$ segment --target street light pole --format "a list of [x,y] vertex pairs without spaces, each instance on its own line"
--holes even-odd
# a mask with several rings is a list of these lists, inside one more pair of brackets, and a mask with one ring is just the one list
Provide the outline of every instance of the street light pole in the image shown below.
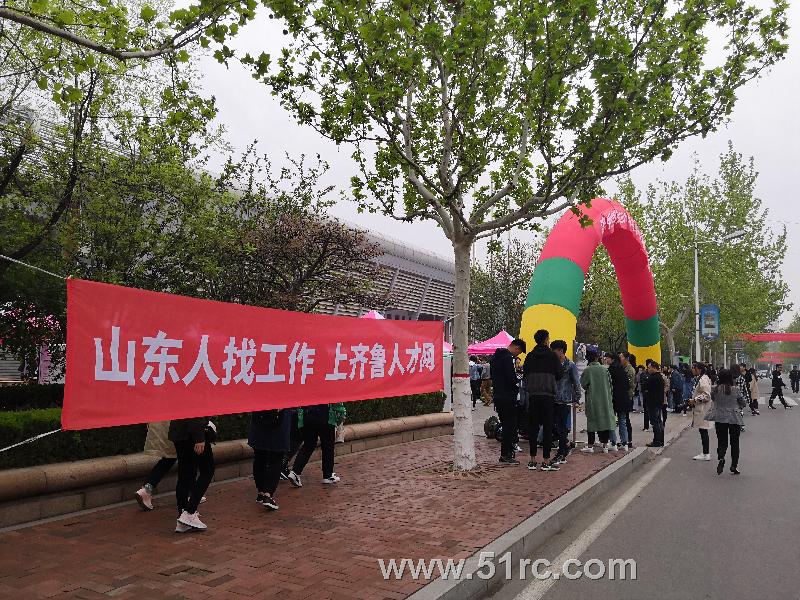
[[697,228],[695,224],[694,231],[694,291],[695,313],[695,360],[700,361],[702,352],[700,337],[700,315],[699,292],[699,270],[698,249],[699,247],[697,235]]

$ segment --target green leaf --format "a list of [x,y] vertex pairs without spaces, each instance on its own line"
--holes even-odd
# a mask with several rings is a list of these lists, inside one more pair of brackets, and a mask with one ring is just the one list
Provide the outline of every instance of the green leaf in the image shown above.
[[157,17],[157,12],[151,5],[146,4],[142,6],[140,13],[140,17],[144,22],[149,23],[153,21]]

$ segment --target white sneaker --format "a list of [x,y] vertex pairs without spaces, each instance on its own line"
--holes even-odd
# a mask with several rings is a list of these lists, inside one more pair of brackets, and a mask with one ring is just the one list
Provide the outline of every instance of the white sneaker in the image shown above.
[[700,454],[693,457],[693,460],[704,461],[710,461],[710,454]]
[[136,493],[136,499],[139,505],[143,510],[150,511],[155,510],[152,501],[152,495],[146,488],[142,487]]
[[515,452],[520,453],[524,450],[517,444],[515,446]]
[[290,483],[295,487],[299,488],[303,485],[299,475],[297,474],[293,471],[291,471],[287,477]]
[[205,503],[207,500],[206,496],[202,496],[200,500],[200,504]]
[[207,526],[201,521],[198,513],[189,514],[187,511],[183,511],[181,515],[178,519],[178,522],[188,526],[194,529],[203,530],[207,529]]
[[594,448],[590,446],[586,446],[580,449],[580,452],[587,453],[594,453]]
[[182,522],[178,521],[176,523],[175,532],[178,533],[185,533],[192,530],[193,529],[191,526],[183,524]]
[[603,453],[605,454],[609,453],[609,446],[608,444],[604,444],[603,447]]
[[628,448],[627,445],[622,445],[617,448],[618,451],[622,453],[626,453],[628,452]]
[[332,476],[329,478],[324,478],[322,481],[323,484],[333,484],[337,483],[342,480],[341,479],[336,473],[332,473]]

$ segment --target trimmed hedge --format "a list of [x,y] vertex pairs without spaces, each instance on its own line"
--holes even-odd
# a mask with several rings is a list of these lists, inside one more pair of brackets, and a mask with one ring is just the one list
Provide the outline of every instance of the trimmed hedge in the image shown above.
[[0,411],[54,408],[62,406],[64,391],[64,384],[48,384],[44,385],[19,383],[11,385],[0,386]]
[[[141,452],[144,444],[146,425],[125,426],[79,431],[59,432],[25,445],[0,453],[0,469],[18,468],[43,464]],[[444,399],[444,393],[426,394],[351,402],[347,403],[347,423],[352,424],[408,416],[441,412]],[[39,434],[60,428],[60,408],[47,408],[16,411],[0,412],[0,448],[8,446]],[[249,413],[218,416],[214,419],[218,426],[220,441],[245,438],[249,421]]]

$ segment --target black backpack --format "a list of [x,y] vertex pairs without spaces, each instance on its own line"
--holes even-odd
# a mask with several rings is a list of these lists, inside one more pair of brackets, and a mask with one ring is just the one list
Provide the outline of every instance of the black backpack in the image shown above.
[[486,420],[484,424],[484,432],[487,438],[491,439],[493,438],[496,440],[500,441],[502,437],[502,427],[498,418],[498,417],[493,415]]

